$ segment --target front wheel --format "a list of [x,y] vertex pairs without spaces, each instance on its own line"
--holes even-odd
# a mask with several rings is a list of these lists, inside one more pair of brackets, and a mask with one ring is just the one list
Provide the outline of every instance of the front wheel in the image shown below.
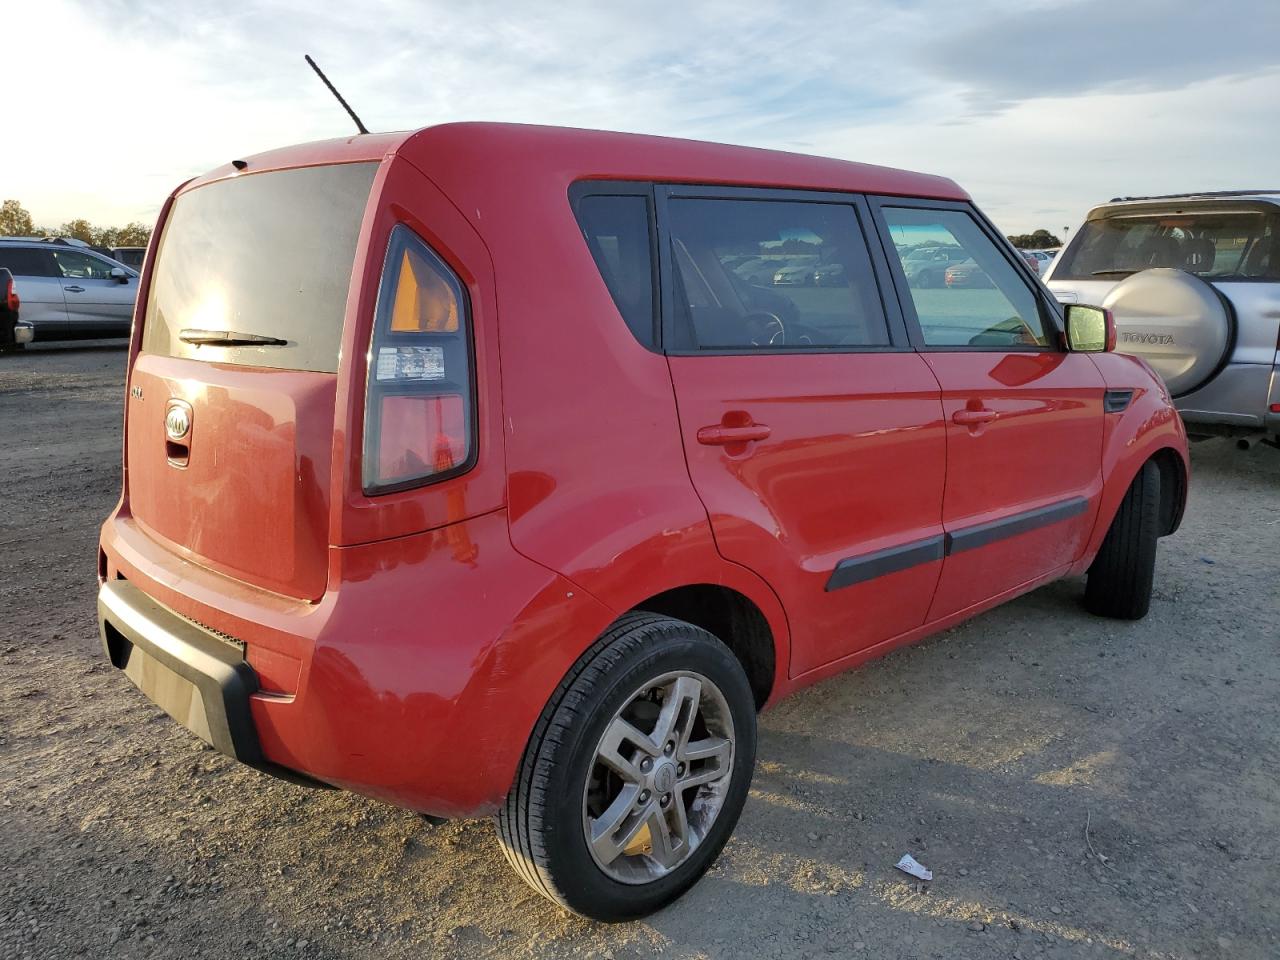
[[1146,462],[1126,493],[1098,553],[1088,571],[1084,605],[1093,613],[1114,618],[1134,620],[1143,618],[1149,609],[1153,586],[1154,568],[1159,530],[1161,490],[1159,469],[1154,462]]
[[498,818],[500,843],[516,871],[539,893],[580,915],[607,922],[644,916],[676,899],[699,879],[726,844],[745,802],[755,761],[756,722],[754,697],[741,665],[725,645],[708,632],[682,621],[638,612],[624,617],[582,658],[553,695],[531,735],[516,782]]

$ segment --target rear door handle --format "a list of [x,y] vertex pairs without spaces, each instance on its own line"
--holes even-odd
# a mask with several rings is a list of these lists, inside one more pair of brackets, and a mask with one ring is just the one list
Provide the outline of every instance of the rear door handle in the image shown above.
[[63,288],[65,292],[70,292],[75,293],[84,292],[84,287],[77,285],[70,285]]
[[994,421],[998,415],[995,410],[985,409],[966,409],[958,410],[951,416],[954,423],[967,426],[976,426]]
[[740,426],[725,426],[721,424],[701,427],[697,432],[697,439],[700,444],[709,445],[726,445],[764,440],[770,436],[771,430],[768,426],[761,424],[755,424]]

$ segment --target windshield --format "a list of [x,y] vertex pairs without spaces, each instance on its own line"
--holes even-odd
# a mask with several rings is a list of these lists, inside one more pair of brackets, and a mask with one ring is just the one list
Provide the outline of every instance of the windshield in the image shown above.
[[1212,280],[1280,280],[1280,211],[1269,209],[1217,209],[1112,216],[1087,222],[1055,271],[1053,279],[1088,280],[1120,277],[1154,267],[1178,268]]
[[[292,169],[231,178],[197,188],[177,198],[161,235],[146,311],[142,349],[148,353],[245,365],[327,372],[337,372],[344,315],[358,235],[377,163],[356,163]],[[223,342],[195,332],[228,333]]]

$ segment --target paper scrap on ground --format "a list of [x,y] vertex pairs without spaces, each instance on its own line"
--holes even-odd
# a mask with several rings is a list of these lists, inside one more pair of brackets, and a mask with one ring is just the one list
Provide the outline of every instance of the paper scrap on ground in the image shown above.
[[909,854],[904,854],[896,865],[896,868],[919,879],[927,881],[932,881],[933,877],[933,873],[918,862]]

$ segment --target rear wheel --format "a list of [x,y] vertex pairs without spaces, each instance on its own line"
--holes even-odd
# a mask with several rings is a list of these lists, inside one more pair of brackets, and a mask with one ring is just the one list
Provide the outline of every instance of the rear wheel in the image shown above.
[[524,880],[545,897],[586,917],[609,922],[640,917],[670,903],[696,882],[719,854],[738,820],[749,787],[755,756],[755,702],[746,677],[735,656],[716,637],[688,623],[651,614],[628,614],[606,633],[563,681],[534,729],[514,787],[498,817],[499,837],[506,856]]
[[15,342],[15,330],[17,323],[16,317],[9,319],[0,319],[0,353],[14,352],[21,349],[24,345]]
[[1159,467],[1150,461],[1143,466],[1124,497],[1100,550],[1088,571],[1084,605],[1093,613],[1113,618],[1136,620],[1145,616],[1149,609],[1153,585],[1154,568],[1159,530],[1161,489]]

